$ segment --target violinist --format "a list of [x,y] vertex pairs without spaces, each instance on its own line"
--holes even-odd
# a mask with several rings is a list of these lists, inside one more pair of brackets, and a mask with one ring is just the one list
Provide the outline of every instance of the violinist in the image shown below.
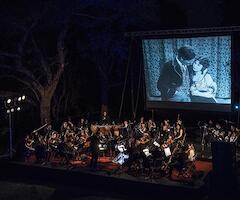
[[149,132],[152,138],[153,137],[154,137],[156,133],[157,129],[156,130],[157,127],[155,122],[151,119],[149,119],[147,123],[147,125]]
[[142,137],[140,139],[136,140],[136,146],[140,145],[144,145],[147,144],[150,140],[150,136],[148,132],[146,132],[148,131],[144,132]]
[[166,141],[168,138],[169,134],[171,134],[171,129],[170,125],[169,120],[165,119],[161,125],[161,137],[163,141]]
[[174,140],[180,140],[183,138],[184,132],[184,128],[180,125],[182,124],[177,124],[174,130]]

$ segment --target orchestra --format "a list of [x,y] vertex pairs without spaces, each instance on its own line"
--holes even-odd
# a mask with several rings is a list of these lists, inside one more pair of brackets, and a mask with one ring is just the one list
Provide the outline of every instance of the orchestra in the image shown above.
[[[164,119],[159,125],[152,119],[145,121],[144,117],[141,117],[139,123],[133,123],[127,119],[119,123],[111,122],[108,113],[104,112],[99,121],[100,122],[89,123],[87,119],[81,117],[76,127],[70,118],[62,122],[59,132],[53,129],[51,124],[47,124],[27,135],[25,139],[26,162],[33,153],[36,158],[36,163],[50,163],[55,157],[60,157],[63,163],[70,165],[72,160],[81,160],[81,158],[88,156],[91,158],[90,163],[90,168],[96,169],[99,156],[104,155],[109,155],[117,164],[124,165],[125,161],[129,171],[143,171],[147,169],[149,171],[159,170],[159,174],[171,176],[172,168],[177,167],[180,171],[181,167],[192,166],[185,163],[194,163],[197,154],[193,143],[185,144],[186,133],[186,129],[182,120],[179,115],[175,122],[171,123],[169,119]],[[206,146],[213,141],[217,141],[237,143],[240,133],[239,129],[232,124],[228,123],[225,126],[218,122],[214,124],[211,120],[208,122],[198,124],[202,133],[202,145]]]

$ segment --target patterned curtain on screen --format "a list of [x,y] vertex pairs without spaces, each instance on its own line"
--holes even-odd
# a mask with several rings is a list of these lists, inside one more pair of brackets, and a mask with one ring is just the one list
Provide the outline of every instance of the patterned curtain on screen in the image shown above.
[[216,98],[231,98],[231,59],[231,38],[232,37],[227,36],[216,37],[204,37],[185,39],[186,38],[176,39],[164,39],[158,40],[154,39],[150,40],[143,40],[143,48],[145,68],[145,75],[146,81],[150,84],[146,84],[148,91],[147,95],[151,97],[156,97],[161,95],[157,88],[157,83],[161,67],[163,63],[168,61],[174,59],[176,55],[177,49],[185,45],[191,45],[197,55],[204,56],[208,58],[210,62],[210,66],[208,70],[213,79],[217,84],[217,91]]

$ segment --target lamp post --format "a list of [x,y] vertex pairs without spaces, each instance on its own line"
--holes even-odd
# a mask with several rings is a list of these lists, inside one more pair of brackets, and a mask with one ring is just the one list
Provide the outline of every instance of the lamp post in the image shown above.
[[9,98],[4,102],[7,114],[8,114],[9,130],[9,156],[11,160],[13,157],[13,129],[12,124],[13,113],[21,110],[22,103],[26,98],[26,96],[24,95],[21,96],[13,98]]

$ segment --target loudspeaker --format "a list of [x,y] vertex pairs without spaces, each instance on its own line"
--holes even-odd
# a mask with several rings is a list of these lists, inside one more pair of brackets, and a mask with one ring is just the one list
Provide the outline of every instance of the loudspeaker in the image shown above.
[[212,155],[213,167],[213,171],[216,173],[227,174],[232,171],[235,170],[236,166],[236,148],[234,143],[224,142],[212,142],[211,145]]
[[214,185],[219,189],[226,189],[224,190],[233,189],[236,185],[236,180],[237,182],[236,175],[236,147],[234,143],[224,142],[213,142],[211,143],[212,157],[213,171],[212,176]]

